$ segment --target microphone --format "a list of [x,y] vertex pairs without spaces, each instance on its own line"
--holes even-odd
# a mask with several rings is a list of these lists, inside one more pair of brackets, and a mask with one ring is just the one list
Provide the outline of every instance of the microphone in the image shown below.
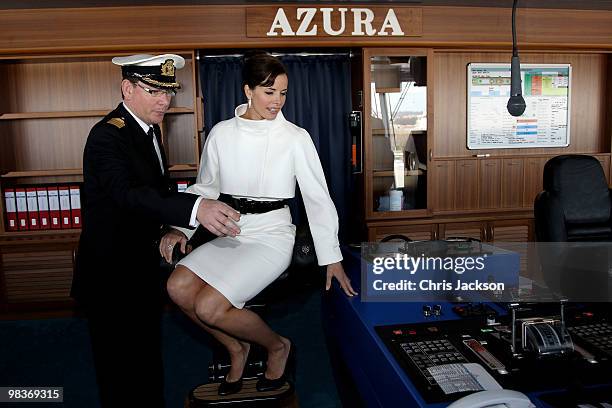
[[512,35],[513,55],[511,61],[511,88],[510,97],[507,104],[507,109],[510,114],[515,117],[520,116],[523,114],[526,108],[526,104],[522,95],[522,91],[520,69],[520,62],[516,42],[516,31],[515,18],[518,0],[513,0],[512,17]]
[[507,104],[507,109],[509,113],[513,116],[521,116],[524,112],[526,108],[526,104],[524,99],[522,95],[522,91],[520,69],[520,61],[518,55],[514,55],[511,60],[511,88],[510,97]]

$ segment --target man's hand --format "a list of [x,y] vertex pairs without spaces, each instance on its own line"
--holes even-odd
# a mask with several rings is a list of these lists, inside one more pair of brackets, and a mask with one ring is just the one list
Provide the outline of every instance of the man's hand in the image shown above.
[[223,202],[215,200],[202,199],[198,208],[196,217],[199,223],[212,233],[218,236],[230,236],[234,237],[240,233],[240,228],[234,223],[240,220],[240,213],[235,210]]
[[172,263],[172,256],[174,247],[178,242],[180,245],[180,249],[183,254],[187,253],[186,252],[186,247],[187,239],[185,235],[181,232],[177,230],[173,229],[164,235],[160,241],[159,249],[161,256],[165,258],[168,263]]

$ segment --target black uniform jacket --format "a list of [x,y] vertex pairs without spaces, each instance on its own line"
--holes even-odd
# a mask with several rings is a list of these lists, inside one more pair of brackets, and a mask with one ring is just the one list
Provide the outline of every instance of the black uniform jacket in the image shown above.
[[[140,302],[157,298],[161,284],[159,265],[160,258],[155,242],[160,236],[160,228],[165,224],[188,227],[190,215],[196,200],[196,195],[177,192],[170,182],[167,171],[162,175],[158,158],[155,152],[152,140],[121,104],[94,126],[90,132],[85,146],[83,162],[84,183],[82,191],[82,211],[83,223],[71,295],[81,302],[120,302],[131,301]],[[161,148],[164,165],[166,161]],[[154,130],[159,134],[157,125]]]

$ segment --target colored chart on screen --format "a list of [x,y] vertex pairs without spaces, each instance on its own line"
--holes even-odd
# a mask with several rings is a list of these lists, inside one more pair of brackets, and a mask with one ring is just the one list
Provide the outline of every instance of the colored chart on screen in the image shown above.
[[570,141],[569,126],[571,67],[569,64],[521,64],[522,93],[526,103],[525,113],[517,118],[509,114],[506,106],[510,95],[511,75],[510,64],[470,63],[467,70],[467,149],[518,148],[560,147],[568,146]]

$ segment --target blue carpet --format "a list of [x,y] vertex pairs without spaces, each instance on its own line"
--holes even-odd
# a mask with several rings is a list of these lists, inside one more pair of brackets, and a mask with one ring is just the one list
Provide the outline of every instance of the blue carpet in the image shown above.
[[[0,386],[64,386],[64,404],[25,404],[30,407],[98,408],[97,393],[86,321],[80,318],[60,318],[39,320],[0,321]],[[316,291],[307,294],[303,294],[271,311],[266,319],[273,329],[281,334],[294,340],[298,350],[297,373],[297,391],[301,408],[328,408],[341,406],[332,375],[329,357],[323,334],[321,319],[321,295]],[[208,336],[180,313],[166,313],[163,318],[163,329],[165,376],[165,392],[167,408],[182,408],[184,399],[190,389],[208,381],[208,367],[212,354]],[[17,407],[25,406],[21,402]],[[11,405],[2,404],[3,408]]]

